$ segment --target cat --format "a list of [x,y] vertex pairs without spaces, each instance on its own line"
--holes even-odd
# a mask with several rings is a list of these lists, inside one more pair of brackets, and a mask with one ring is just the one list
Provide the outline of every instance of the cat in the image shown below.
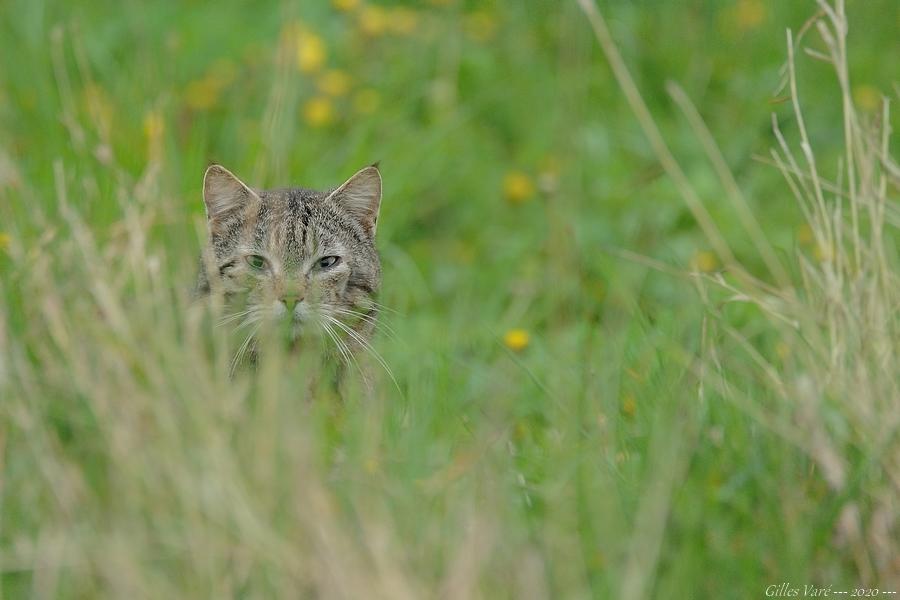
[[370,340],[376,325],[379,306],[375,299],[381,284],[381,266],[375,238],[382,194],[382,178],[377,164],[362,168],[340,186],[323,192],[299,187],[265,190],[251,188],[223,166],[213,164],[207,168],[203,183],[203,199],[207,215],[208,241],[201,264],[197,287],[198,297],[221,293],[228,311],[221,322],[249,330],[232,364],[233,368],[247,352],[255,362],[254,334],[264,322],[286,324],[293,347],[312,334],[324,334],[323,339],[332,341],[347,367],[359,350],[371,350]]

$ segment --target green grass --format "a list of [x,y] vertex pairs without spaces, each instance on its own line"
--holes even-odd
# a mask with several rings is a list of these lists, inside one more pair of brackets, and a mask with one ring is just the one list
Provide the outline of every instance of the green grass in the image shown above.
[[[0,597],[376,597],[757,598],[773,583],[900,590],[900,434],[900,339],[897,241],[899,169],[882,137],[880,92],[896,100],[899,6],[890,0],[848,2],[847,55],[809,28],[796,48],[796,81],[802,113],[791,103],[784,30],[799,36],[816,3],[638,1],[600,6],[628,72],[614,71],[578,1],[386,3],[387,12],[338,11],[329,3],[130,3],[8,0],[0,12],[0,332]],[[252,185],[328,187],[380,159],[386,188],[379,225],[386,326],[375,342],[395,381],[373,362],[374,390],[351,384],[343,401],[328,387],[311,389],[313,362],[292,360],[274,348],[257,371],[227,377],[235,340],[211,324],[216,309],[192,304],[190,294],[205,233],[200,188],[205,165],[219,161]],[[705,233],[645,132],[657,127],[712,224]],[[316,126],[304,112],[329,68],[347,73],[350,89],[330,101],[331,119]],[[690,113],[694,103],[765,238],[760,242]],[[298,69],[297,51],[314,36],[324,43],[324,63],[313,73]],[[841,86],[832,67],[800,49],[836,53],[851,79]],[[528,332],[528,346],[511,350],[503,338],[513,328]],[[527,181],[517,202],[505,187],[515,174]],[[633,77],[642,99],[622,95],[621,81]],[[801,150],[804,137],[816,154],[814,173]],[[633,116],[638,102],[646,102],[652,123]],[[771,131],[773,111],[786,145]]]

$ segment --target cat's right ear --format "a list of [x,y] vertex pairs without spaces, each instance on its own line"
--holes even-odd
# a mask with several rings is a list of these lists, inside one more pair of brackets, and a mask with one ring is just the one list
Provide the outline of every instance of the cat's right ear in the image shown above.
[[225,225],[238,217],[242,217],[250,210],[258,205],[260,199],[258,195],[232,173],[220,165],[214,164],[208,167],[204,176],[203,189],[203,196],[209,227],[211,233],[218,233],[223,230]]

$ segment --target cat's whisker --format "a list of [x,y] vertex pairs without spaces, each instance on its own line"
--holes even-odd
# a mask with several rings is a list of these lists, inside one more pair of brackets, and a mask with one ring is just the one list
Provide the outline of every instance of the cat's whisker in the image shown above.
[[340,308],[332,308],[331,311],[336,314],[358,318],[369,323],[374,327],[384,329],[391,337],[396,339],[398,337],[396,331],[384,322],[371,315],[350,309]]
[[379,353],[357,332],[337,319],[328,315],[323,315],[332,323],[349,335],[352,338],[365,350],[372,354],[372,355],[384,369],[391,379],[398,391],[402,391],[392,371],[387,363]]
[[344,348],[342,344],[331,327],[327,323],[323,322],[318,323],[326,333],[330,339],[334,342],[336,348],[344,362],[349,365],[349,356],[346,355]]
[[229,377],[233,377],[237,367],[242,361],[244,356],[248,349],[251,342],[261,327],[262,323],[259,323],[246,337],[244,341],[239,348],[232,360],[229,373]]
[[333,338],[343,354],[346,358],[346,363],[348,367],[352,366],[356,369],[363,381],[366,387],[370,387],[370,383],[365,371],[359,363],[350,347],[345,341],[341,340],[340,335],[329,326],[326,325],[332,333]]
[[217,322],[215,326],[220,327],[237,320],[253,312],[255,310],[252,308],[227,315],[220,318]]
[[236,331],[243,328],[257,323],[261,323],[264,319],[265,315],[258,311],[254,311],[239,323],[235,328]]
[[368,299],[370,300],[365,301],[374,308],[376,308],[380,311],[391,313],[399,317],[404,317],[405,315],[399,311],[395,309],[382,304],[374,300]]
[[370,387],[370,383],[364,371],[359,364],[346,344],[342,341],[334,330],[330,327],[328,323],[323,320],[319,323],[333,341],[348,367],[352,365],[357,369],[366,387]]
[[402,391],[392,371],[392,370],[384,359],[359,333],[342,324],[339,326],[358,343],[361,348],[369,353],[374,357],[389,376],[397,390],[402,393]]

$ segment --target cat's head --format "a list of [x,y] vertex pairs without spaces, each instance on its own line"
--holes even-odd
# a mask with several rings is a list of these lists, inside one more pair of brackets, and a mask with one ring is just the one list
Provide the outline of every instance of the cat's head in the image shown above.
[[221,290],[230,304],[239,307],[232,314],[245,323],[274,319],[293,323],[295,333],[335,318],[344,323],[370,318],[374,310],[373,296],[380,284],[380,262],[375,246],[375,236],[382,191],[382,180],[377,166],[365,167],[335,189],[323,192],[300,188],[261,190],[251,188],[219,164],[207,168],[203,184],[203,198],[206,209],[209,237],[209,246],[200,288]]

